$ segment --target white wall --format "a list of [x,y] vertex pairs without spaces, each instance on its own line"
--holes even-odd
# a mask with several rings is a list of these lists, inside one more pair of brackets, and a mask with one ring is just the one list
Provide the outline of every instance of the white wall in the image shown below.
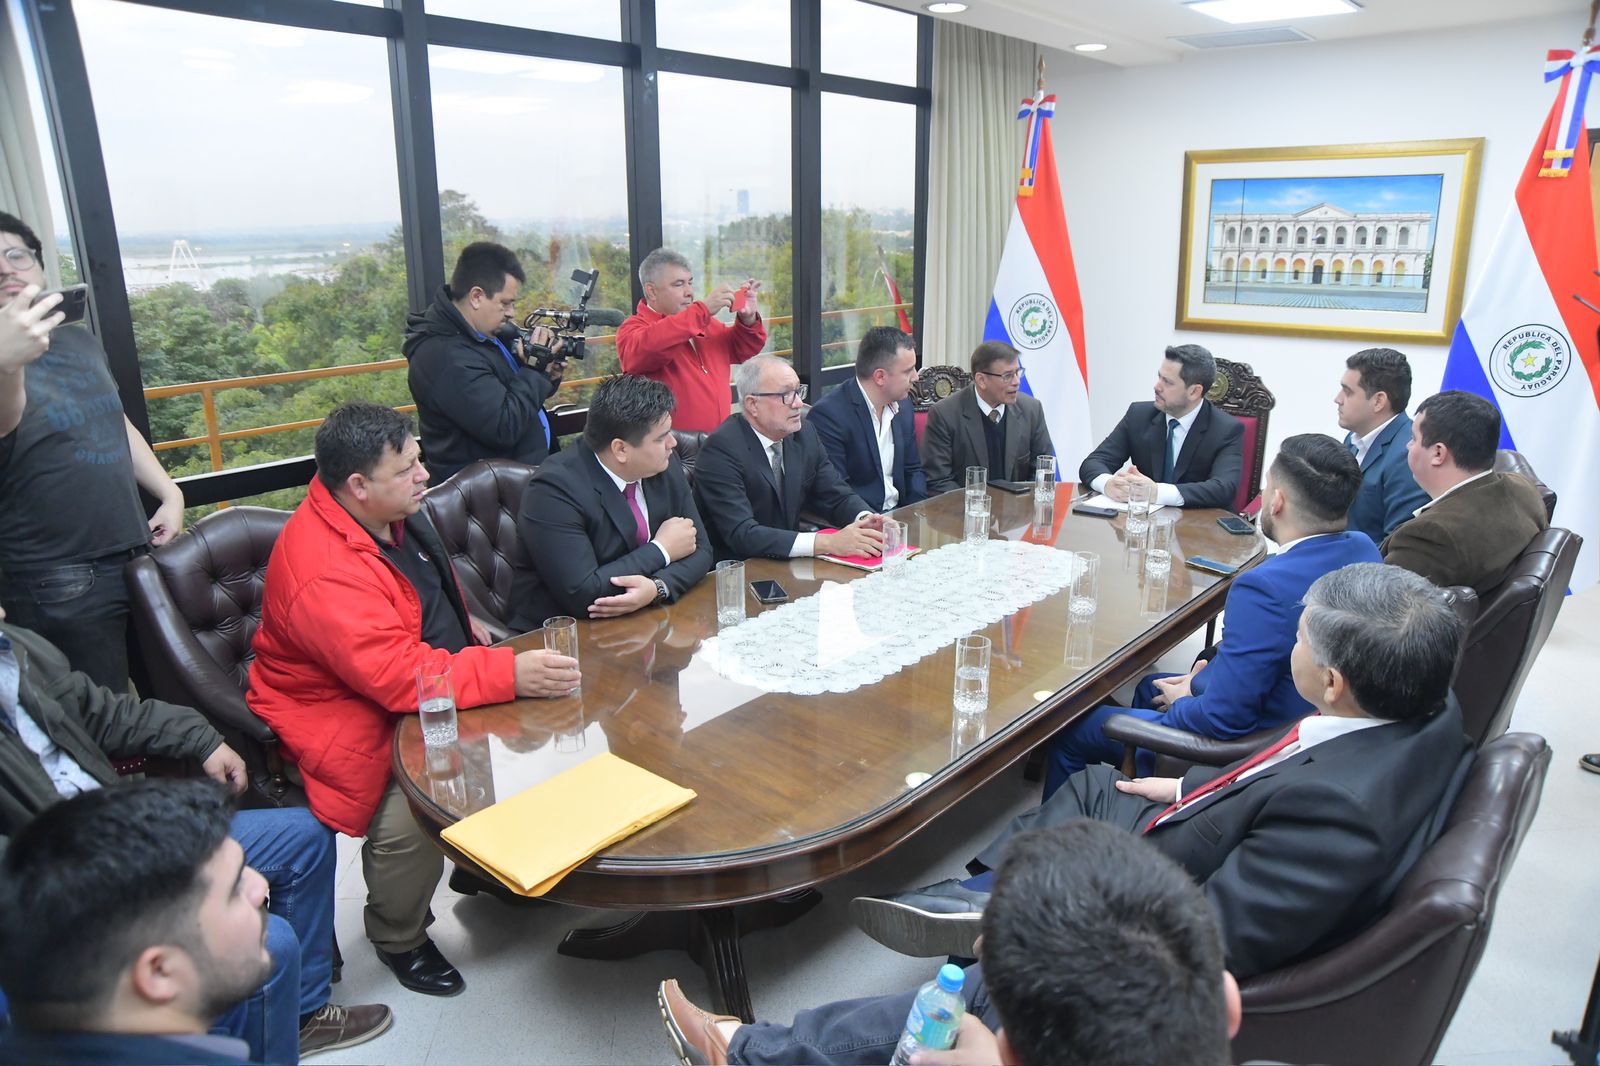
[[[1117,69],[1046,49],[1047,85],[1058,97],[1054,135],[1068,223],[1084,304],[1094,436],[1104,436],[1133,399],[1149,399],[1161,351],[1167,344],[1192,342],[1253,366],[1277,399],[1270,426],[1269,457],[1284,436],[1309,430],[1339,434],[1332,399],[1345,357],[1368,344],[1359,342],[1174,330],[1184,151],[1471,137],[1486,138],[1466,289],[1470,295],[1554,94],[1541,80],[1546,49],[1576,46],[1583,20],[1575,15],[1387,38],[1199,53],[1174,65]],[[1399,344],[1413,365],[1414,403],[1438,389],[1448,345]]]

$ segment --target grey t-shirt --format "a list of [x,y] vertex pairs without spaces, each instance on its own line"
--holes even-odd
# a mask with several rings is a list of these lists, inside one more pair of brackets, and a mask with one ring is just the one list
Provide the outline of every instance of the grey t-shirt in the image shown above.
[[69,325],[53,331],[49,350],[25,370],[27,403],[18,429],[0,439],[0,515],[5,515],[6,529],[0,540],[0,570],[21,571],[87,560],[148,543],[149,529],[135,479],[120,398],[97,339],[85,329]]

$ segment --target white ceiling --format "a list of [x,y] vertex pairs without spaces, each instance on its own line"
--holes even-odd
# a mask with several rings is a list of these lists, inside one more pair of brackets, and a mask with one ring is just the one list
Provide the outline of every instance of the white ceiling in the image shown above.
[[[1196,50],[1171,38],[1263,27],[1291,26],[1315,40],[1332,40],[1440,29],[1570,12],[1572,19],[1571,45],[1576,46],[1586,25],[1588,4],[1582,0],[1357,0],[1364,9],[1352,14],[1234,26],[1187,9],[1179,0],[969,0],[969,8],[960,14],[933,16],[1069,51],[1078,43],[1097,42],[1110,46],[1085,58],[1119,66],[1133,66],[1176,61]],[[924,0],[876,0],[888,6],[921,13]],[[1298,47],[1289,44],[1250,47]]]

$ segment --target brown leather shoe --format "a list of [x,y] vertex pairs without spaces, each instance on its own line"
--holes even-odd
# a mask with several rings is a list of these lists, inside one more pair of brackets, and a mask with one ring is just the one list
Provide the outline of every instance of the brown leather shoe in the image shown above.
[[675,979],[669,979],[659,984],[657,997],[659,1010],[680,1066],[727,1066],[728,1040],[719,1029],[717,1022],[744,1023],[736,1017],[712,1014],[696,1006],[685,997]]
[[299,1038],[301,1059],[316,1053],[354,1046],[380,1035],[391,1027],[393,1018],[390,1008],[381,1004],[343,1006],[329,1002],[317,1011],[301,1028]]

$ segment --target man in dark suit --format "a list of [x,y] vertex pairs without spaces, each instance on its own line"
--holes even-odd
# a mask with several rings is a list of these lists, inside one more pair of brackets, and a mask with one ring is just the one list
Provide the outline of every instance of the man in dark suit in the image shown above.
[[[878,556],[882,549],[882,519],[848,485],[828,459],[815,431],[801,421],[806,390],[787,361],[763,354],[739,366],[735,381],[741,408],[706,439],[698,456],[694,491],[702,513],[707,517],[717,559],[789,558],[828,554]],[[832,532],[800,531],[802,512],[817,515],[839,528]]]
[[1199,345],[1168,346],[1155,383],[1154,402],[1134,402],[1107,438],[1080,464],[1079,479],[1114,500],[1127,501],[1129,483],[1141,480],[1155,483],[1154,505],[1233,509],[1243,467],[1243,424],[1203,398],[1216,379],[1213,354]]
[[895,327],[881,326],[870,328],[859,342],[854,385],[840,384],[814,405],[808,419],[836,469],[844,476],[851,488],[876,511],[884,512],[928,498],[928,489],[917,447],[912,406],[906,400],[917,376],[916,355],[912,338]]
[[922,449],[930,494],[938,494],[964,485],[966,467],[985,467],[991,480],[1032,480],[1035,457],[1055,454],[1041,402],[1019,390],[1023,370],[1018,351],[1001,341],[985,341],[975,349],[970,359],[974,383],[939,402],[929,412]]
[[[1088,816],[1143,835],[1196,878],[1220,919],[1229,968],[1238,978],[1252,977],[1327,950],[1354,935],[1377,916],[1420,855],[1436,839],[1472,760],[1472,749],[1448,689],[1463,625],[1439,588],[1397,567],[1358,563],[1322,577],[1307,592],[1292,657],[1295,686],[1316,710],[1272,745],[1225,770],[1197,766],[1181,778],[1128,778],[1107,766],[1090,767],[1075,776],[1046,803],[1023,814],[968,867],[986,870],[1000,865],[1007,842],[1018,833]],[[966,882],[948,881],[895,897],[861,897],[851,905],[856,922],[882,943],[913,955],[970,954],[991,879],[984,872]]]
[[1416,510],[1415,517],[1401,525],[1380,545],[1385,561],[1418,573],[1441,586],[1466,585],[1483,595],[1500,584],[1533,537],[1548,526],[1548,517],[1538,491],[1526,478],[1514,473],[1492,471],[1502,427],[1498,409],[1482,396],[1462,391],[1445,391],[1420,403],[1408,447],[1409,469],[1431,500]]
[[1350,355],[1335,398],[1339,426],[1347,431],[1344,443],[1356,457],[1362,472],[1361,488],[1349,517],[1349,528],[1366,533],[1376,545],[1427,501],[1427,496],[1417,484],[1407,462],[1407,446],[1411,433],[1411,418],[1405,413],[1411,392],[1411,370],[1404,354],[1389,348],[1369,348]]
[[[1054,1042],[1012,1040],[1011,959],[989,942],[1021,912],[1044,924],[1054,913],[1091,912],[1159,877],[1155,870],[1119,886],[1112,872],[1099,885],[1079,882],[1080,871],[1138,865],[1137,855],[1112,857],[1099,848],[1072,849],[1067,866],[1036,882],[1043,898],[1017,900],[1018,864],[1037,862],[1050,833],[1082,828],[1084,818],[1140,836],[1195,880],[1219,923],[1227,971],[1247,979],[1331,949],[1370,925],[1441,829],[1474,757],[1448,686],[1463,625],[1438,588],[1393,567],[1359,563],[1323,577],[1309,591],[1294,650],[1295,683],[1319,711],[1252,757],[1223,770],[1198,766],[1182,778],[1128,778],[1106,766],[1087,768],[1047,804],[1024,813],[968,867],[979,874],[888,897],[857,897],[851,917],[874,939],[908,955],[979,957],[984,986],[969,999],[969,1011],[989,1025],[1005,1021],[1005,1043],[981,1041],[984,1033],[965,1021],[954,1052],[922,1054],[936,1062],[1219,1062],[1224,1051],[1197,1034],[1193,1047],[1073,1046],[1077,1030],[1095,1027],[1129,988],[1163,1024],[1153,1027],[1131,1019],[1119,1027],[1140,1032],[1191,1024],[1186,998],[1146,983],[1145,953],[1131,944],[1152,941],[1189,956],[1187,931],[1151,930],[1111,952],[1034,933],[1024,940],[1034,975],[1066,982],[1079,966],[1095,967],[1095,980],[1032,1006],[1032,1021],[1039,1025],[1059,1003],[1077,1006]],[[710,1014],[693,1006],[667,981],[657,1000],[680,1062],[871,1064],[884,1061],[910,1008],[909,994],[842,1001],[799,1013],[792,1028]],[[1230,1033],[1237,1028],[1230,995]]]
[[[1265,478],[1260,522],[1263,534],[1279,545],[1279,552],[1235,579],[1226,599],[1227,633],[1210,661],[1200,660],[1189,674],[1147,676],[1136,689],[1131,710],[1107,704],[1076,721],[1052,740],[1043,796],[1046,801],[1068,778],[1090,763],[1120,761],[1124,746],[1105,737],[1101,726],[1112,714],[1131,714],[1215,739],[1232,739],[1300,719],[1312,709],[1298,691],[1289,667],[1295,627],[1306,590],[1321,576],[1352,563],[1382,561],[1377,549],[1365,534],[1346,530],[1346,516],[1360,484],[1361,474],[1352,455],[1331,436],[1305,433],[1286,439]],[[1150,756],[1141,752],[1141,765],[1148,768]]]
[[675,399],[665,384],[623,374],[603,381],[592,396],[581,445],[557,454],[538,469],[524,493],[517,529],[532,564],[513,578],[513,626],[523,631],[538,628],[548,616],[615,617],[658,603],[674,601],[706,575],[711,563],[711,548],[681,465],[672,454],[676,441],[671,431]]

